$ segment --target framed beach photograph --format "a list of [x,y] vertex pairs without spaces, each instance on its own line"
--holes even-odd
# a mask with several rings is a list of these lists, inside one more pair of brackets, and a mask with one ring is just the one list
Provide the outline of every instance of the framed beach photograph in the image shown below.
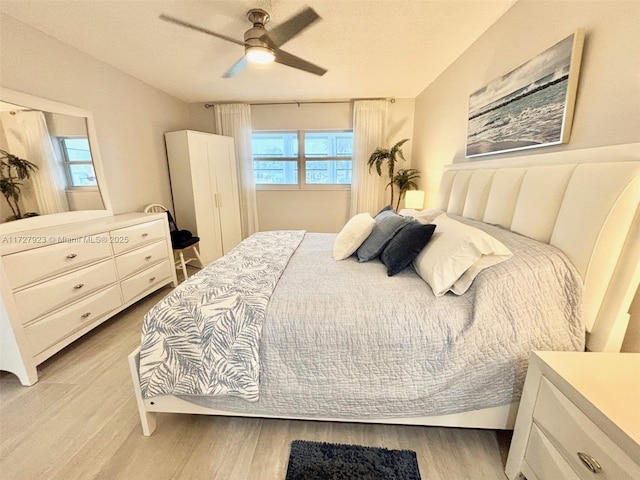
[[584,29],[579,29],[575,33],[503,76],[494,80],[470,95],[466,152],[467,158],[565,143],[569,142],[584,38]]

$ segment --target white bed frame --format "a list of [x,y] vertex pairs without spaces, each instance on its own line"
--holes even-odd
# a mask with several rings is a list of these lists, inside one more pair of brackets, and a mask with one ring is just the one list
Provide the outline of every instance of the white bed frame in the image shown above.
[[[640,282],[640,143],[576,150],[505,159],[464,162],[447,166],[442,177],[437,208],[450,213],[502,226],[515,232],[555,246],[563,251],[574,264],[584,280],[585,316],[588,351],[619,352],[629,321],[629,309]],[[514,404],[450,415],[429,417],[368,419],[315,418],[291,416],[271,416],[275,418],[501,429],[513,429],[518,405]],[[155,412],[237,416],[267,416],[216,410],[196,405],[172,396],[162,396],[149,399],[142,398],[139,380],[139,360],[140,348],[129,354],[129,363],[144,435],[151,435],[155,428]]]

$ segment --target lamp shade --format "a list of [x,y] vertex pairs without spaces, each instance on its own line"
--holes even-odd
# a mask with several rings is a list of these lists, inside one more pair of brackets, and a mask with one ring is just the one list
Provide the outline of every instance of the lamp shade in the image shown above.
[[412,209],[423,209],[425,193],[426,192],[418,190],[410,190],[406,192],[405,199],[405,208]]
[[275,58],[274,52],[270,49],[266,47],[256,46],[247,46],[245,50],[246,57],[250,62],[254,63],[265,64],[273,62]]

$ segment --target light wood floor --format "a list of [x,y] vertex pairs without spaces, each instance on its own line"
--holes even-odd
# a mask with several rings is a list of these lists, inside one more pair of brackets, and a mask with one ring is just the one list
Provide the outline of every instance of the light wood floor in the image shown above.
[[127,356],[139,343],[142,316],[170,290],[166,287],[118,315],[39,366],[39,382],[31,387],[22,387],[14,375],[4,372],[0,373],[0,477],[4,480],[93,479],[160,480],[165,479],[284,480],[291,441],[297,439],[416,450],[423,480],[505,479],[503,471],[511,433],[480,430],[319,422],[159,414],[157,431],[149,438],[142,435],[127,365]]

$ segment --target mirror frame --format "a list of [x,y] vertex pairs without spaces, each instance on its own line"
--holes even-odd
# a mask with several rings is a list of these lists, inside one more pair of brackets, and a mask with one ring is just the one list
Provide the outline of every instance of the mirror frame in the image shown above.
[[113,213],[99,150],[96,131],[92,113],[80,108],[17,91],[6,88],[0,86],[0,100],[17,105],[48,112],[82,117],[86,118],[87,129],[95,173],[98,181],[98,187],[105,209],[101,210],[81,210],[50,214],[0,223],[0,235],[20,232],[42,228],[52,227],[69,223],[102,218],[112,216]]

